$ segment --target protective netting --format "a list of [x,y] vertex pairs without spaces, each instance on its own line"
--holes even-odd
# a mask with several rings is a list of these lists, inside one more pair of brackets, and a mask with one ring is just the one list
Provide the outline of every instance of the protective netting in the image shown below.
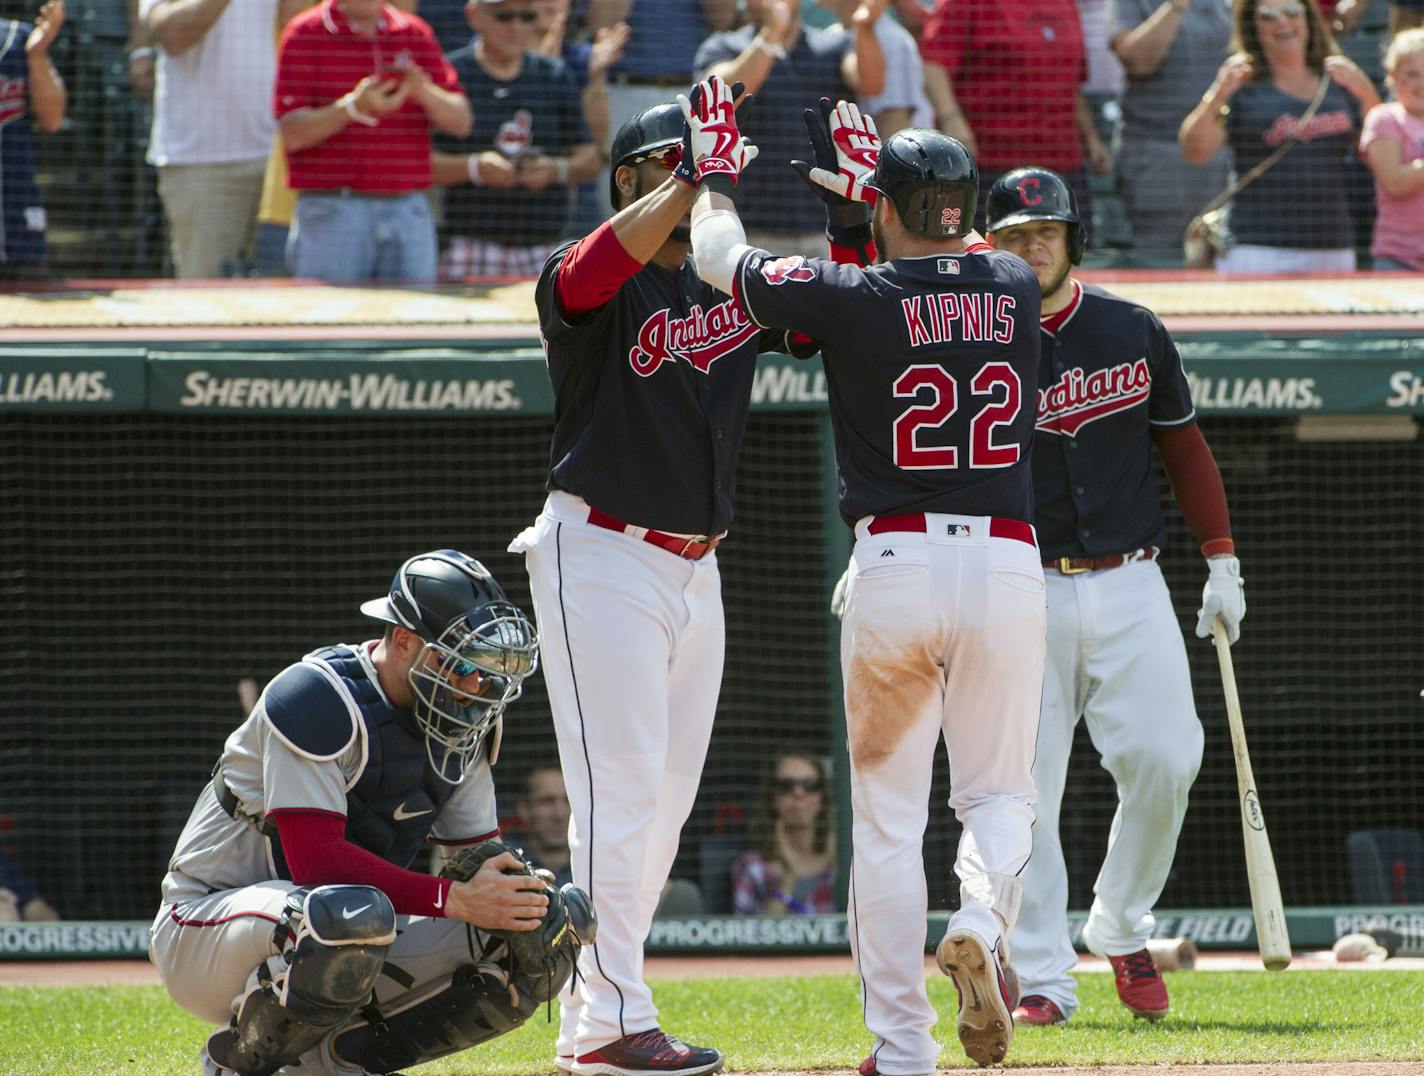
[[[549,431],[548,419],[315,419],[7,414],[0,424],[0,683],[0,729],[0,842],[67,918],[141,918],[151,914],[168,851],[227,734],[240,720],[238,681],[264,681],[313,646],[375,634],[356,606],[383,591],[395,567],[413,552],[451,544],[482,558],[520,604],[529,601],[523,566],[504,546],[539,510]],[[1292,421],[1230,419],[1205,422],[1230,494],[1251,608],[1235,657],[1260,793],[1289,905],[1349,902],[1344,839],[1354,829],[1417,823],[1424,811],[1418,658],[1424,639],[1424,568],[1416,554],[1424,480],[1424,450],[1418,442],[1298,442]],[[708,767],[675,872],[703,886],[710,912],[727,896],[717,880],[731,852],[744,847],[769,756],[787,747],[834,754],[837,681],[827,590],[847,548],[839,522],[829,523],[822,415],[753,414],[741,467],[733,536],[720,551],[728,629],[727,669]],[[1188,636],[1207,749],[1163,907],[1247,904],[1232,761],[1212,648]],[[1073,761],[1062,823],[1076,906],[1087,906],[1115,798],[1084,742]],[[536,677],[511,713],[497,777],[506,816],[529,768],[556,759],[542,682]],[[1188,634],[1203,575],[1191,538],[1175,523],[1164,565]],[[945,875],[957,832],[943,803],[948,791],[941,763],[928,842],[933,903],[950,901]]]
[[[1089,233],[1090,264],[1180,266],[1182,226],[1228,183],[1289,138],[1315,87],[1299,81],[1284,95],[1261,83],[1220,99],[1199,137],[1208,160],[1223,129],[1228,145],[1210,168],[1187,167],[1177,128],[1218,77],[1232,30],[1224,5],[1197,0],[1153,24],[1151,47],[1124,42],[1162,6],[1148,0],[1055,0],[1013,20],[1015,6],[967,0],[898,0],[879,16],[877,62],[848,28],[858,6],[853,0],[637,0],[626,7],[627,32],[594,22],[620,7],[577,0],[517,0],[506,10],[457,0],[394,0],[432,27],[414,35],[398,18],[381,25],[359,57],[318,73],[292,33],[278,51],[277,19],[311,22],[316,46],[340,52],[352,30],[339,18],[322,25],[300,0],[257,0],[190,40],[164,24],[166,5],[116,0],[70,0],[66,19],[30,66],[24,54],[31,27],[53,20],[36,0],[0,0],[6,134],[0,277],[42,281],[123,277],[284,276],[291,268],[285,246],[297,209],[292,187],[330,200],[307,218],[309,242],[329,249],[303,263],[303,277],[372,276],[352,238],[364,234],[403,248],[412,235],[436,244],[441,277],[531,274],[550,243],[584,233],[608,214],[606,150],[621,121],[682,91],[709,69],[744,79],[755,93],[742,119],[763,150],[740,194],[747,223],[789,253],[820,231],[820,208],[786,164],[805,150],[800,110],[823,96],[857,98],[885,129],[937,125],[973,146],[986,179],[1022,165],[1041,164],[1071,175]],[[1344,249],[1370,268],[1376,179],[1356,148],[1375,93],[1389,101],[1383,55],[1394,27],[1419,19],[1414,5],[1354,4],[1331,44],[1362,72],[1332,88],[1298,145],[1254,185],[1236,243],[1318,253]],[[367,77],[396,93],[416,65],[468,96],[472,127],[360,86]],[[289,171],[274,114],[300,107],[332,113],[317,142],[298,146]],[[1335,0],[1309,1],[1310,13],[1269,18],[1261,26],[1326,27]],[[365,197],[429,191],[433,208],[383,209]],[[1349,271],[1354,265],[1307,258],[1298,264],[1260,263],[1260,269]],[[51,66],[68,93],[58,112],[41,71]],[[420,163],[432,147],[443,157],[431,171]],[[1420,265],[1396,241],[1389,256]],[[405,264],[386,275],[427,276]],[[487,43],[479,58],[470,51],[476,33]],[[1130,76],[1118,59],[1135,49]],[[1390,120],[1380,137],[1403,138]]]

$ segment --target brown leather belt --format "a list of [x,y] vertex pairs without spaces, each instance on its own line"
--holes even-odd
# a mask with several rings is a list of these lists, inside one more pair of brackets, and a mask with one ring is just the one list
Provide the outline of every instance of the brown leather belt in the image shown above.
[[1055,570],[1065,575],[1080,574],[1091,571],[1112,569],[1128,563],[1155,560],[1160,551],[1157,547],[1145,547],[1125,554],[1117,554],[1094,557],[1064,557],[1043,561],[1043,568]]
[[592,525],[630,535],[688,560],[699,560],[718,546],[723,536],[704,536],[686,537],[639,527],[626,523],[590,506],[588,520]]

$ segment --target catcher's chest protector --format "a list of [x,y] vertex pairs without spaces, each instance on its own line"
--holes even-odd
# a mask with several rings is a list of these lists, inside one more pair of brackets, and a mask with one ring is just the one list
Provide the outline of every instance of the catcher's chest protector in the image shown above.
[[439,811],[458,787],[441,779],[430,765],[424,739],[410,715],[390,707],[365,672],[355,652],[345,647],[332,647],[312,655],[338,674],[357,703],[366,732],[369,760],[347,795],[346,839],[402,868],[408,868],[427,838]]

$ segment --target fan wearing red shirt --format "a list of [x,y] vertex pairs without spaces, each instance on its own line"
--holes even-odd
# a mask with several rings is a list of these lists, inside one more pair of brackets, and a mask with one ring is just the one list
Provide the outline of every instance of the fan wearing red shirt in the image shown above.
[[980,169],[980,192],[975,227],[982,231],[988,190],[1002,173],[1029,164],[1051,167],[1067,179],[1086,218],[1091,214],[1087,166],[1100,175],[1111,170],[1111,156],[1097,132],[1079,85],[1088,77],[1083,34],[1075,0],[939,0],[925,21],[921,44],[926,86],[939,128],[959,140],[976,159]]
[[380,0],[325,0],[290,21],[280,41],[274,103],[290,172],[289,185],[299,194],[287,256],[294,275],[342,282],[374,278],[418,282],[434,280],[436,264],[436,231],[424,191],[431,185],[430,129],[462,137],[470,131],[471,108],[427,23]]

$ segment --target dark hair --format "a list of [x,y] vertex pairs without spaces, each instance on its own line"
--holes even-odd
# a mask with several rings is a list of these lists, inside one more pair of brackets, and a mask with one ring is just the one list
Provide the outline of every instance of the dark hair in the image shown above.
[[[1269,66],[1256,27],[1256,12],[1261,0],[1233,0],[1233,31],[1229,46],[1230,52],[1243,54],[1251,59],[1254,80],[1269,80]],[[1322,73],[1324,57],[1340,53],[1339,48],[1315,0],[1299,0],[1304,5],[1308,34],[1305,60],[1308,67]],[[1279,0],[1267,0],[1273,3]]]
[[815,821],[813,840],[813,852],[824,853],[829,846],[831,834],[829,802],[829,769],[823,760],[810,754],[791,751],[780,753],[772,759],[764,779],[760,808],[753,822],[754,846],[768,862],[777,862],[781,859],[776,837],[776,783],[779,766],[786,758],[802,759],[814,768],[821,785],[822,804]]
[[521,799],[528,796],[531,790],[532,779],[535,774],[542,771],[552,771],[559,774],[562,783],[563,777],[561,764],[557,760],[553,761],[536,762],[525,775]]

